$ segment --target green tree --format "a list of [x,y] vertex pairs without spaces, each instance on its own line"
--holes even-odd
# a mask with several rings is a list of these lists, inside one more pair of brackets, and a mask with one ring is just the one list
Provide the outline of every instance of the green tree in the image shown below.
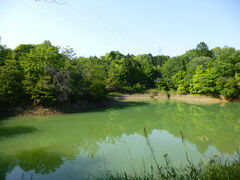
[[187,89],[188,84],[186,84],[185,79],[187,72],[185,71],[180,71],[177,73],[172,77],[174,85],[177,90],[178,93],[181,94],[187,94],[188,90]]
[[8,59],[14,59],[12,57],[13,55],[12,50],[8,48],[4,45],[1,45],[0,43],[0,66],[1,66],[5,64],[5,60]]
[[234,98],[238,97],[239,93],[239,91],[237,87],[237,83],[235,79],[233,78],[227,78],[221,77],[217,79],[216,84],[216,88],[220,94],[224,96],[225,98],[229,100],[233,100]]
[[71,59],[66,59],[64,67],[64,71],[63,75],[66,73],[68,73],[67,81],[66,81],[65,77],[63,80],[65,80],[66,82],[64,83],[68,86],[65,87],[65,90],[70,101],[75,101],[81,98],[85,87],[84,86],[85,84],[83,79],[81,62],[77,59],[73,58],[75,59],[69,60]]
[[156,78],[154,82],[155,82],[155,87],[159,89],[160,90],[167,90],[167,87],[163,79],[161,78]]
[[145,54],[141,55],[139,55],[135,57],[135,59],[139,65],[140,68],[139,71],[142,72],[137,74],[142,75],[139,79],[139,81],[135,83],[140,83],[144,84],[147,88],[153,87],[154,85],[154,73],[153,60],[153,56],[150,54],[147,55]]
[[185,71],[186,69],[186,59],[180,56],[176,57],[174,57],[169,59],[163,66],[162,69],[162,73],[163,79],[168,88],[175,88],[172,78],[177,72],[181,71]]
[[240,61],[240,51],[233,48],[227,47],[222,48],[216,47],[218,48],[213,49],[214,59],[215,59],[214,64],[213,64],[219,75],[219,76],[226,77],[234,77],[236,73],[237,70],[238,72],[237,66],[238,68],[237,63],[239,63]]
[[57,69],[57,70],[61,70],[63,67],[64,63],[63,59],[61,55],[58,51],[58,48],[51,45],[50,41],[45,41],[45,42],[41,44],[36,46],[36,48],[31,49],[30,52],[25,55],[20,57],[20,64],[23,70],[24,74],[24,78],[23,85],[26,92],[30,97],[32,101],[37,102],[43,105],[52,105],[56,103],[56,91],[54,87],[53,80],[53,78],[47,72],[47,68],[49,67],[53,67]]
[[5,65],[0,67],[0,104],[10,105],[11,106],[15,106],[21,103],[21,101],[23,101],[25,100],[24,96],[24,92],[22,86],[23,74],[18,62],[15,60],[5,60]]
[[106,80],[106,87],[107,91],[111,92],[116,91],[121,91],[126,84],[126,77],[125,70],[124,70],[122,65],[114,62],[113,61],[109,67]]
[[114,61],[119,60],[120,60],[124,57],[126,57],[118,51],[111,51],[111,52],[106,54],[104,57],[104,59],[110,62],[114,60]]
[[201,56],[202,57],[197,57],[192,59],[187,65],[187,70],[188,74],[190,74],[192,76],[194,74],[197,67],[197,66],[202,65],[203,65],[205,69],[209,63],[214,61],[213,59],[209,57]]
[[106,93],[106,87],[105,82],[106,74],[105,67],[97,57],[91,57],[89,58],[80,58],[79,60],[81,64],[81,68],[83,81],[83,96],[87,97],[92,100],[98,100],[102,98]]
[[208,46],[205,42],[201,42],[197,45],[196,50],[196,54],[198,57],[203,56],[212,57],[213,56],[212,51],[209,50]]
[[216,80],[217,76],[216,75],[216,71],[212,66],[210,63],[207,68],[203,68],[205,67],[202,65],[197,66],[197,68],[194,75],[189,88],[190,93],[195,94],[215,94],[216,92],[216,87],[215,89],[216,84]]
[[154,66],[160,65],[161,67],[170,57],[169,56],[159,55],[158,56],[154,56],[152,60]]
[[192,60],[194,58],[198,57],[197,52],[197,50],[195,49],[193,49],[188,51],[182,55],[180,56],[182,57],[187,60],[185,61],[188,62]]
[[15,60],[19,60],[21,56],[25,56],[26,54],[30,53],[31,50],[36,47],[36,45],[28,44],[22,44],[18,46],[13,50],[14,58]]

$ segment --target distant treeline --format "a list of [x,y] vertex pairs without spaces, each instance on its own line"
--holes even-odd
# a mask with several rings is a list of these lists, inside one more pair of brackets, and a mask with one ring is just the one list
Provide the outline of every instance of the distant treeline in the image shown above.
[[101,57],[76,57],[72,48],[60,48],[52,45],[49,41],[46,41],[38,45],[26,44],[22,44],[12,50],[0,44],[0,105],[5,107],[10,106],[20,106],[26,104],[49,106],[65,103],[69,103],[81,99],[99,100],[105,95],[110,92],[132,93],[139,92],[143,92],[148,89],[155,88],[166,91],[175,90],[181,94],[203,94],[216,96],[222,95],[230,100],[238,97],[240,89],[240,51],[230,47],[219,48],[219,47],[209,50],[208,46],[203,42],[199,43],[196,48],[188,51],[183,55],[174,57],[164,56],[154,56],[150,54],[135,55],[124,55],[117,51],[113,51]]

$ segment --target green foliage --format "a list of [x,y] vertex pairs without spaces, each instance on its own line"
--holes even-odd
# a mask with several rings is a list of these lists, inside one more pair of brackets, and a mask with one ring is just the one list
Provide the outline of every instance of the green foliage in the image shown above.
[[177,73],[172,77],[174,85],[176,86],[176,88],[180,85],[178,84],[182,84],[184,80],[185,75],[186,77],[187,72],[185,71],[180,71]]
[[205,69],[209,63],[214,61],[213,60],[213,59],[209,57],[201,56],[202,57],[197,57],[192,59],[187,65],[187,71],[189,75],[190,73],[191,77],[195,72],[196,69],[198,65],[203,65]]
[[24,100],[24,92],[22,86],[23,75],[20,67],[18,62],[15,60],[5,60],[5,64],[4,66],[0,66],[0,104],[11,105],[9,106],[14,106],[21,102],[21,100]]
[[155,79],[155,87],[156,87],[160,90],[166,90],[166,84],[165,84],[163,79],[162,78],[159,78]]
[[225,97],[227,98],[225,99],[231,100],[237,97],[238,97],[239,93],[239,90],[237,88],[237,83],[234,78],[225,78],[221,77],[217,79],[216,84],[216,88],[219,92],[219,93]]
[[186,59],[187,62],[191,61],[192,59],[198,57],[197,54],[196,49],[193,49],[186,52],[186,53],[181,56],[185,59]]
[[186,69],[186,59],[180,56],[171,58],[163,65],[162,72],[163,79],[169,89],[174,88],[174,83],[172,79],[172,78],[177,72],[181,71],[185,71]]
[[236,71],[239,71],[239,64],[238,64],[240,61],[240,51],[233,48],[226,47],[222,48],[216,47],[218,48],[213,49],[214,58],[215,60],[214,64],[213,64],[219,76],[228,77],[234,77]]
[[150,54],[130,55],[125,55],[117,51],[113,51],[101,57],[77,58],[72,48],[60,48],[52,45],[48,40],[38,45],[26,44],[22,44],[12,50],[3,45],[0,45],[0,104],[14,106],[20,105],[22,103],[29,103],[37,105],[54,105],[63,103],[67,103],[81,99],[100,100],[109,92],[132,93],[143,92],[149,89],[156,88],[160,90],[167,91],[173,90],[181,94],[194,93],[199,94],[218,95],[222,95],[231,100],[237,97],[239,93],[240,85],[239,75],[240,71],[240,51],[233,48],[226,47],[209,50],[207,45],[203,42],[197,45],[197,48],[188,51],[184,54],[176,57],[162,56],[154,56]]
[[[154,86],[154,77],[156,73],[157,69],[157,68],[154,67],[153,63],[153,59],[152,55],[139,55],[135,57],[129,56],[125,56],[118,53],[117,56],[115,51],[115,53],[111,52],[110,54],[106,54],[104,60],[108,59],[107,60],[107,65],[106,65],[108,69],[107,71],[106,86],[107,91],[133,92],[140,92],[144,90],[145,88],[149,88]],[[113,59],[114,56],[117,59]],[[109,61],[110,58],[110,63]]]
[[104,58],[108,61],[110,62],[114,60],[120,60],[125,56],[118,51],[113,51],[111,52],[106,54]]
[[169,61],[167,60],[171,57],[162,55],[160,56],[154,56],[152,60],[153,61],[153,65],[155,66],[160,65],[161,66],[167,61]]
[[61,58],[61,56],[58,52],[58,48],[51,45],[50,41],[45,41],[44,43],[36,46],[36,48],[31,49],[30,52],[25,55],[20,57],[20,61],[21,69],[22,67],[24,73],[24,77],[23,86],[26,92],[30,97],[33,102],[38,102],[38,104],[47,105],[51,105],[55,104],[56,100],[56,94],[53,83],[53,78],[47,74],[47,68],[50,67],[54,67],[59,70],[63,67],[63,62]]
[[240,73],[240,62],[239,62],[235,64],[236,72]]
[[238,89],[240,90],[240,73],[236,73],[236,81]]
[[124,68],[123,61],[125,61],[125,59],[124,59],[120,61],[112,61],[111,63],[108,67],[108,71],[106,81],[106,89],[109,91],[121,91],[126,83],[126,68]]
[[30,44],[22,44],[18,46],[14,49],[14,52],[13,50],[15,60],[19,60],[21,56],[25,56],[26,54],[30,53],[31,50],[37,46]]
[[[43,76],[45,77],[40,77],[36,83],[35,85],[34,83],[34,87],[35,88],[31,89],[31,98],[33,101],[35,105],[40,105],[38,104],[45,105],[54,105],[56,102],[55,91],[54,86],[51,82],[51,77],[49,76]],[[23,85],[28,86],[28,81],[24,81],[25,84]],[[30,87],[33,84],[29,84]]]
[[199,58],[201,56],[212,57],[213,56],[212,51],[210,51],[207,44],[203,42],[201,42],[197,45],[196,50],[196,54]]
[[186,71],[179,71],[179,72],[175,74],[172,78],[175,85],[176,90],[177,88],[177,93],[182,94],[187,94],[188,90],[187,92],[187,88],[185,84],[186,84],[185,81],[185,77],[187,73]]
[[141,73],[141,77],[137,83],[140,83],[140,80],[141,82],[142,80],[141,84],[142,83],[146,85],[148,88],[153,87],[154,73],[153,62],[153,58],[151,54],[147,55],[139,55],[135,57],[135,59],[139,65],[140,69],[139,70],[139,74],[138,72],[139,76]]
[[81,64],[80,66],[82,71],[82,76],[84,85],[83,94],[85,96],[93,100],[97,100],[102,98],[106,93],[106,87],[105,82],[106,74],[104,65],[102,65],[97,57],[91,57],[87,59],[83,58],[80,58],[79,60]]
[[193,76],[192,83],[191,81],[190,87],[189,89],[190,93],[195,94],[215,94],[216,92],[216,87],[215,89],[216,83],[215,85],[216,79],[216,70],[209,64],[207,68],[203,68],[205,67],[202,65],[197,66],[197,68],[195,73]]
[[177,89],[177,93],[180,94],[187,94],[188,92],[187,88],[182,84],[179,84],[179,85]]
[[0,43],[0,66],[4,65],[5,64],[5,60],[8,59],[12,59],[12,54],[13,54],[11,49],[7,48],[5,45],[1,45]]

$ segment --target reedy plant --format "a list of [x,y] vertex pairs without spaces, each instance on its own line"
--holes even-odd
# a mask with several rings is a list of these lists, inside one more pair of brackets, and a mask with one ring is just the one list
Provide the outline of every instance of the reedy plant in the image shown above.
[[160,165],[156,157],[151,141],[147,132],[146,128],[144,128],[144,135],[146,139],[148,146],[154,161],[155,166],[151,165],[151,172],[144,171],[143,175],[138,175],[135,173],[134,175],[130,175],[125,172],[121,173],[111,174],[111,173],[104,177],[95,178],[93,179],[104,180],[156,180],[160,179],[165,180],[220,180],[235,180],[240,179],[240,152],[238,149],[238,153],[236,153],[234,160],[228,160],[230,159],[225,160],[221,159],[217,154],[209,157],[209,161],[205,162],[203,160],[196,164],[193,163],[189,156],[188,148],[186,142],[185,138],[182,131],[180,131],[182,143],[185,151],[185,155],[187,160],[187,165],[181,168],[175,167],[170,160],[167,153],[163,155],[165,165]]

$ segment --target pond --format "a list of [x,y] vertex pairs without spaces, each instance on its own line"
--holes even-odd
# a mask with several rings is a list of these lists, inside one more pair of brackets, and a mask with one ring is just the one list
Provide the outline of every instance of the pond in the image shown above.
[[160,165],[164,163],[163,156],[166,152],[173,165],[179,167],[186,165],[186,159],[184,147],[182,143],[180,131],[182,131],[185,137],[190,159],[195,163],[217,153],[223,158],[232,158],[239,147],[240,141],[240,104],[234,103],[200,105],[167,100],[165,101],[135,102],[124,103],[108,108],[99,109],[92,111],[54,116],[40,117],[21,117],[1,118],[0,123],[0,179],[12,180],[13,179],[42,179],[46,180],[59,179],[75,179],[92,178],[95,176],[102,176],[109,172],[125,172],[129,174],[137,173],[140,174],[144,171],[149,171],[154,162],[153,157],[144,135],[144,128],[147,130],[155,156]]

